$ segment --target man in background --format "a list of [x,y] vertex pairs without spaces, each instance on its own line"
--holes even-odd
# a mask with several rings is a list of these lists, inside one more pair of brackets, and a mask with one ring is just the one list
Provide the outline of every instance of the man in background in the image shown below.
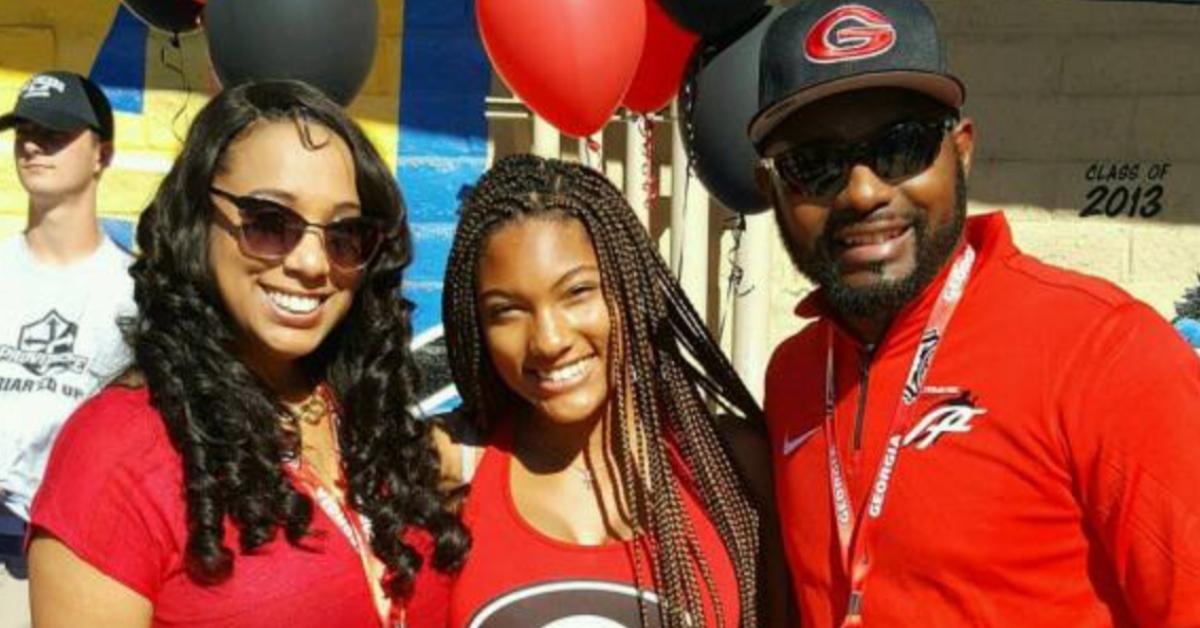
[[[51,448],[63,422],[82,401],[126,366],[130,357],[117,325],[118,316],[132,313],[132,282],[127,270],[131,260],[101,230],[96,213],[98,184],[113,155],[113,116],[109,102],[101,90],[87,78],[68,72],[53,71],[35,75],[22,87],[13,110],[0,118],[0,131],[14,129],[13,150],[16,174],[29,199],[25,231],[0,241],[0,396],[0,589],[10,589],[5,599],[16,598],[12,588],[24,588],[25,564],[22,547],[26,521]],[[4,621],[15,615],[6,605]],[[21,616],[28,622],[28,606]]]

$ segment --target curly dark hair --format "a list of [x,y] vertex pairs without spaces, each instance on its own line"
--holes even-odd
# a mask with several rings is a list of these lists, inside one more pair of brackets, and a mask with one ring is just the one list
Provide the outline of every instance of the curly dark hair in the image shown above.
[[[443,305],[448,355],[455,383],[464,401],[459,414],[480,432],[520,401],[502,382],[489,359],[477,308],[478,266],[488,237],[503,225],[525,219],[578,220],[588,232],[598,260],[604,299],[617,331],[610,335],[608,378],[615,401],[611,405],[614,446],[622,492],[629,497],[635,533],[652,539],[651,573],[663,603],[658,619],[664,626],[689,626],[688,617],[703,617],[702,583],[721,623],[723,615],[711,571],[696,540],[671,468],[668,441],[676,446],[689,471],[706,512],[725,543],[738,583],[742,626],[757,626],[761,511],[736,469],[709,402],[732,413],[730,420],[745,420],[759,430],[763,424],[760,410],[677,283],[621,193],[601,173],[582,165],[518,154],[500,160],[483,176],[463,205],[446,272]],[[640,573],[640,552],[634,551],[635,574]]]
[[250,552],[272,540],[281,528],[290,544],[300,545],[311,525],[313,503],[287,480],[282,462],[299,455],[299,434],[277,396],[234,352],[235,327],[217,290],[207,259],[209,226],[215,211],[209,190],[228,145],[259,121],[293,121],[306,146],[313,148],[310,126],[322,126],[345,141],[353,156],[357,188],[364,214],[385,221],[391,235],[364,271],[349,312],[316,351],[303,359],[303,369],[316,381],[327,382],[342,411],[337,425],[349,505],[370,518],[373,530],[371,547],[388,569],[387,590],[394,598],[408,595],[423,558],[401,537],[409,525],[427,530],[434,540],[433,566],[446,572],[459,568],[469,543],[465,530],[437,487],[440,467],[428,424],[410,415],[414,375],[409,349],[411,304],[398,295],[401,273],[411,260],[411,244],[401,194],[389,170],[360,128],[335,104],[312,87],[292,80],[244,84],[221,92],[200,111],[189,130],[183,149],[137,224],[137,243],[142,253],[132,267],[138,314],[122,323],[154,405],[163,418],[173,444],[182,456],[188,531],[185,561],[188,576],[203,584],[219,583],[232,575],[233,555],[227,546],[223,525],[227,517],[236,527],[242,552]]

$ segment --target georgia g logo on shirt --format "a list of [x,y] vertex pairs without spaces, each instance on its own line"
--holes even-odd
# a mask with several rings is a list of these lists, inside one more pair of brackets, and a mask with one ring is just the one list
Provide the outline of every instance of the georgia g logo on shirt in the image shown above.
[[871,58],[885,53],[893,47],[896,41],[896,30],[888,18],[877,10],[861,5],[852,4],[838,7],[826,14],[813,25],[805,39],[805,56],[808,61],[818,64],[830,64]]
[[[495,598],[474,614],[466,628],[655,628],[660,628],[659,611],[661,603],[656,593],[637,589],[625,583],[594,580],[563,579],[524,586]],[[648,615],[642,618],[640,598]]]

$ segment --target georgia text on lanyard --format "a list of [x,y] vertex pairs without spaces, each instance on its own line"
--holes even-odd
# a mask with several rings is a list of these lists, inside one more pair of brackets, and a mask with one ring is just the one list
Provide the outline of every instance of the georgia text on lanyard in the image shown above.
[[953,313],[960,301],[975,260],[975,251],[968,245],[955,261],[931,314],[915,351],[903,391],[889,428],[886,450],[881,458],[864,512],[855,515],[837,445],[835,423],[835,385],[833,325],[828,325],[824,421],[831,496],[842,565],[850,581],[850,595],[842,627],[862,626],[862,608],[866,582],[871,566],[867,551],[872,524],[881,518],[887,493],[895,474],[902,447],[902,433],[909,427],[916,401]]

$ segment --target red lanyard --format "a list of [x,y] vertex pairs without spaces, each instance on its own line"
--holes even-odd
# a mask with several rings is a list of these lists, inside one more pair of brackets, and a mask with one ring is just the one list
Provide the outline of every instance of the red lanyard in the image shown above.
[[975,252],[969,245],[955,261],[919,341],[898,406],[891,421],[886,449],[879,464],[865,508],[856,515],[850,497],[837,445],[835,423],[835,382],[833,325],[828,324],[824,432],[826,440],[831,494],[842,565],[850,580],[850,595],[843,627],[862,625],[862,608],[865,586],[871,565],[867,549],[872,523],[881,518],[887,492],[895,475],[902,446],[903,433],[910,424],[916,401],[950,320],[960,300],[975,260]]
[[[335,525],[359,557],[364,574],[368,580],[368,590],[374,606],[375,602],[374,586],[370,581],[373,576],[370,567],[373,555],[370,545],[371,533],[370,520],[365,518],[338,499],[333,491],[327,487],[320,477],[299,456],[284,465],[285,471],[295,479],[299,489],[315,502]],[[386,617],[381,615],[381,625],[403,628],[406,624],[406,605],[392,603]],[[324,396],[327,407],[331,408],[329,425],[335,447],[340,452],[335,424],[339,416],[335,401],[322,384],[316,393]]]

